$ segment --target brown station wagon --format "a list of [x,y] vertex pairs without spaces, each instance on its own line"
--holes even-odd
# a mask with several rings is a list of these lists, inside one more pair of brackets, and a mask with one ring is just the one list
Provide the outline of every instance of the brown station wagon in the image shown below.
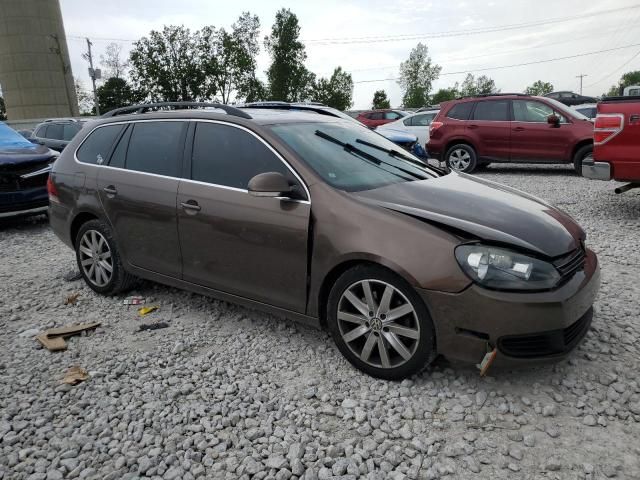
[[502,365],[561,358],[577,345],[590,326],[594,298],[599,286],[599,267],[595,254],[585,247],[585,233],[567,214],[538,199],[500,184],[459,173],[435,170],[366,127],[308,108],[236,108],[219,104],[195,105],[154,104],[117,110],[83,128],[54,164],[49,183],[51,225],[58,236],[76,252],[78,266],[87,284],[98,293],[112,295],[127,289],[137,276],[325,327],[330,331],[340,351],[356,367],[379,378],[399,379],[419,372],[437,356],[477,363],[489,355]]

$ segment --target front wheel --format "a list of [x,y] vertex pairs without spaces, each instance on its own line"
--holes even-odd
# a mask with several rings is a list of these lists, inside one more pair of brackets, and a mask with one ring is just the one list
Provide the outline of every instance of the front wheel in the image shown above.
[[435,355],[434,328],[427,310],[422,300],[415,291],[404,279],[385,269],[373,266],[359,266],[349,270],[339,277],[330,293],[328,303],[328,326],[336,345],[349,362],[357,368],[374,377],[390,380],[400,380],[420,372],[432,361]]
[[470,173],[476,169],[478,162],[476,152],[472,146],[465,144],[457,144],[448,149],[445,155],[445,158],[448,168],[454,171],[466,173]]
[[584,162],[588,161],[593,159],[593,145],[586,145],[578,149],[576,153],[575,153],[573,161],[575,170],[578,175],[582,175],[582,167]]

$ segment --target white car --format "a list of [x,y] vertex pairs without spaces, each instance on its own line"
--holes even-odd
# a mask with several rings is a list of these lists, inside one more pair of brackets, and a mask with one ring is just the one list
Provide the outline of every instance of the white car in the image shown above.
[[586,104],[581,104],[569,107],[576,110],[591,120],[594,120],[597,114],[597,103],[584,103]]
[[376,130],[383,134],[386,131],[399,131],[415,135],[418,139],[418,141],[423,148],[426,148],[426,144],[429,139],[429,126],[439,111],[438,109],[432,109],[410,114],[397,120],[377,127]]

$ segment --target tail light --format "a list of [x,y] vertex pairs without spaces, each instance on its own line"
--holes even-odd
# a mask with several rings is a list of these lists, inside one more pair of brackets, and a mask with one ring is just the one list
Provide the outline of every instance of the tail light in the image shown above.
[[438,129],[444,125],[444,123],[439,121],[432,121],[430,125],[430,135],[432,134]]
[[49,175],[47,182],[47,190],[49,198],[49,201],[55,203],[60,203],[58,196],[58,192],[56,187],[54,183],[53,182],[51,175]]
[[594,129],[594,144],[601,145],[607,142],[620,133],[624,127],[624,116],[621,114],[598,114],[595,120]]

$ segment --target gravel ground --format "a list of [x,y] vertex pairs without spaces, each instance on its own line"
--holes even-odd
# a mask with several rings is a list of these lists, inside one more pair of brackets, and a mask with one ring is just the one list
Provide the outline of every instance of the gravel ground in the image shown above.
[[[567,360],[554,365],[514,371],[494,370],[484,379],[473,366],[453,365],[441,360],[420,376],[398,383],[375,380],[354,370],[341,356],[326,333],[254,311],[152,283],[142,283],[134,293],[149,297],[161,309],[140,320],[134,308],[122,306],[122,298],[98,297],[80,281],[67,282],[62,277],[75,267],[73,253],[56,238],[42,218],[5,223],[0,227],[0,426],[0,479],[130,478],[354,479],[457,478],[559,479],[640,478],[640,275],[640,195],[635,191],[616,197],[611,184],[578,178],[566,167],[489,167],[479,175],[526,190],[558,205],[577,219],[588,233],[588,244],[600,257],[604,277],[593,326],[582,346]],[[67,352],[49,353],[23,331],[86,321],[102,321],[102,326],[92,333],[70,339]],[[91,378],[75,387],[60,383],[65,371],[75,364],[87,369]],[[134,333],[140,323],[169,322],[167,329]],[[76,305],[63,305],[66,295],[80,293]]]

